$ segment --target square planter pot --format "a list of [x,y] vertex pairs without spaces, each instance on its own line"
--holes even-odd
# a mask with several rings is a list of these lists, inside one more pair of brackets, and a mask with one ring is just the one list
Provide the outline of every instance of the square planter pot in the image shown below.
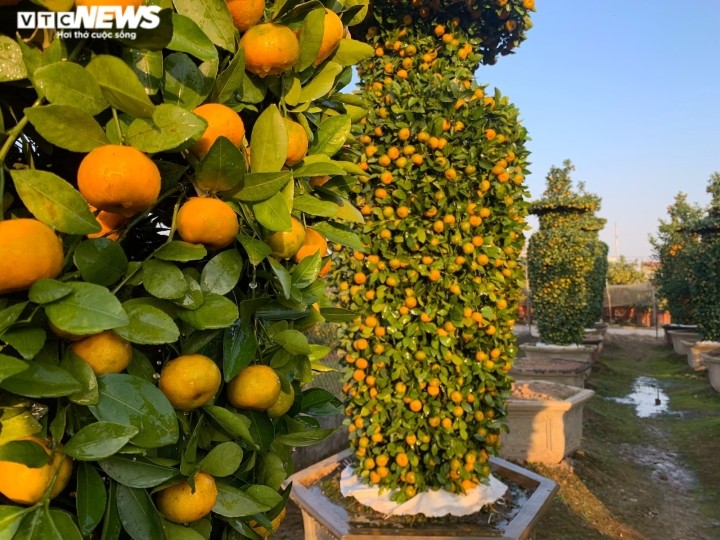
[[690,368],[696,371],[702,371],[708,369],[704,358],[705,354],[710,354],[720,352],[720,343],[699,341],[689,346],[687,351],[688,364]]
[[530,359],[539,358],[563,358],[569,360],[581,361],[592,364],[596,347],[588,345],[569,346],[537,345],[524,343],[519,346],[524,353],[525,357]]
[[698,330],[697,325],[668,324],[662,326],[663,328],[665,340],[666,343],[671,346],[673,345],[673,336],[672,332],[677,331],[684,331],[697,332]]
[[703,358],[707,367],[709,378],[709,382],[714,390],[720,393],[720,356],[706,352],[701,354],[703,354]]
[[701,339],[699,332],[687,330],[670,330],[669,333],[671,337],[674,351],[678,354],[683,356],[687,355],[690,346]]
[[[512,396],[518,396],[517,387],[530,389],[527,397],[512,397],[508,400],[507,417],[509,432],[502,437],[501,456],[510,460],[557,464],[581,446],[584,405],[595,393],[591,390],[554,383],[546,383],[542,381],[519,382]],[[545,395],[554,396],[556,399],[545,399]]]
[[352,456],[352,452],[348,449],[294,474],[286,480],[286,484],[292,482],[291,498],[302,511],[305,540],[365,540],[370,538],[378,540],[396,540],[401,537],[418,540],[517,540],[533,538],[535,529],[540,518],[548,510],[558,486],[554,482],[533,472],[499,458],[490,458],[493,475],[505,483],[518,485],[529,492],[528,498],[522,502],[514,516],[506,522],[493,527],[484,525],[460,528],[446,523],[440,528],[433,529],[426,526],[394,526],[392,518],[385,520],[382,527],[361,527],[362,517],[353,515],[344,507],[328,498],[320,487],[320,483],[344,465],[344,461]]
[[559,358],[537,359],[521,358],[517,358],[509,374],[517,381],[542,380],[540,381],[559,383],[582,388],[584,387],[585,381],[589,375],[591,370],[591,366],[588,362]]

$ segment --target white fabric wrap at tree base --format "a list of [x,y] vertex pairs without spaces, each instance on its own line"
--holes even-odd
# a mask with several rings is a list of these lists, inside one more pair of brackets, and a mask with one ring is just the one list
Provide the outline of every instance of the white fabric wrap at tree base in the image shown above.
[[442,490],[430,491],[421,493],[401,504],[391,500],[392,491],[388,490],[381,492],[378,487],[370,486],[363,483],[349,465],[342,470],[340,482],[340,489],[343,496],[352,496],[360,503],[388,516],[397,515],[408,515],[423,514],[428,517],[441,517],[446,515],[463,516],[477,512],[484,506],[493,503],[502,497],[507,490],[507,486],[491,475],[489,479],[489,484],[479,484],[476,488],[469,490],[464,495],[459,495]]

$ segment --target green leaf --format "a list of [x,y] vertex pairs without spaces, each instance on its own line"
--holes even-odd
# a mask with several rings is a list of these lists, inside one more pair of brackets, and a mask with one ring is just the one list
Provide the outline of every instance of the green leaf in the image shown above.
[[179,338],[180,332],[172,317],[157,307],[130,300],[122,304],[129,318],[129,324],[115,329],[116,333],[133,343],[147,345],[157,345],[176,342]]
[[0,311],[0,333],[2,333],[11,327],[19,319],[28,303],[26,302],[19,302],[21,303],[14,304]]
[[258,481],[275,489],[280,489],[283,482],[288,476],[288,472],[286,469],[286,463],[277,455],[273,453],[264,453],[259,455],[259,464],[257,468]]
[[172,9],[162,1],[160,6],[165,7],[157,14],[160,20],[159,25],[153,28],[144,28],[141,26],[129,33],[132,35],[128,38],[118,37],[114,39],[128,48],[158,52],[163,50],[170,42],[173,34],[172,17]]
[[228,382],[238,374],[240,370],[250,364],[254,359],[257,352],[258,343],[254,332],[251,326],[240,319],[238,319],[233,325],[225,329],[223,337],[223,374],[225,382]]
[[46,398],[67,396],[82,391],[82,386],[69,372],[55,365],[36,362],[27,363],[27,369],[0,381],[0,388],[19,395],[34,398]]
[[109,55],[97,55],[87,64],[87,69],[94,77],[100,87],[105,99],[114,107],[136,118],[150,117],[155,107],[148,97],[143,86],[132,69],[119,58]]
[[53,302],[69,295],[73,292],[73,289],[68,285],[56,280],[47,279],[43,279],[34,283],[30,289],[28,297],[33,302],[39,304],[44,304]]
[[94,78],[84,67],[72,62],[57,62],[37,69],[33,76],[33,82],[39,94],[44,95],[49,103],[57,105],[65,105],[80,109],[91,116],[95,116],[107,108],[108,104]]
[[0,82],[17,81],[27,78],[28,74],[25,65],[23,61],[22,52],[19,45],[10,37],[5,35],[0,35]]
[[240,517],[251,516],[255,514],[268,511],[272,508],[266,504],[256,501],[242,491],[229,485],[217,482],[218,496],[216,503],[212,510],[215,513],[221,516],[233,518],[234,517]]
[[209,39],[216,45],[227,51],[235,52],[235,37],[236,31],[230,13],[224,0],[174,0],[173,3],[178,13],[187,17],[194,21]]
[[328,307],[324,307],[320,309],[321,315],[329,322],[345,323],[352,322],[359,315],[355,312],[346,309],[340,308]]
[[330,428],[328,429],[319,429],[300,432],[290,433],[277,435],[274,440],[277,442],[292,447],[301,447],[310,446],[322,441],[335,432],[338,428]]
[[337,206],[337,211],[334,217],[339,220],[348,221],[352,223],[356,223],[361,224],[365,222],[364,218],[360,211],[346,199],[342,199],[343,206]]
[[41,328],[17,328],[5,332],[0,338],[0,340],[12,347],[26,360],[30,360],[36,356],[44,346],[46,338],[45,331]]
[[145,380],[127,374],[108,374],[98,377],[99,397],[97,405],[88,408],[97,420],[135,426],[140,431],[131,439],[134,445],[145,448],[155,448],[175,443],[179,436],[178,425],[174,410],[168,400],[157,387]]
[[273,341],[280,345],[284,349],[291,354],[296,355],[305,355],[310,353],[310,350],[307,338],[303,333],[297,330],[289,329],[279,332],[272,336]]
[[0,460],[25,464],[26,466],[36,468],[45,466],[49,463],[50,457],[44,448],[36,442],[25,440],[12,441],[0,446]]
[[178,311],[178,317],[189,325],[198,330],[225,328],[233,324],[239,315],[237,305],[226,297],[210,293],[205,296],[205,301],[200,307],[193,311],[185,310]]
[[193,20],[183,15],[176,13],[172,13],[173,34],[172,39],[167,47],[168,49],[188,53],[201,60],[214,60],[218,58],[217,50],[211,40]]
[[203,259],[207,255],[207,251],[205,247],[199,244],[192,244],[181,241],[174,240],[164,244],[154,252],[154,258],[166,261],[185,262],[199,260]]
[[212,78],[205,75],[189,56],[183,53],[171,53],[165,60],[165,66],[163,84],[163,97],[166,104],[176,105],[188,110],[192,110],[202,103],[211,91],[213,82]]
[[301,55],[295,68],[299,73],[312,66],[315,59],[322,45],[324,31],[325,11],[324,7],[320,4],[319,9],[314,9],[307,13],[300,28],[300,34],[299,38]]
[[142,265],[143,271],[143,284],[146,291],[157,298],[166,299],[174,299],[181,298],[185,293],[188,286],[182,271],[173,263],[160,260],[150,259],[144,261]]
[[287,129],[282,116],[276,105],[273,104],[267,107],[259,116],[253,127],[250,145],[252,149],[251,169],[253,173],[260,172],[276,172],[281,170],[287,157],[288,141]]
[[142,151],[149,153],[155,153],[177,149],[202,134],[207,129],[207,121],[179,106],[170,104],[159,104],[152,114],[152,119],[138,118],[131,123],[127,131],[127,142]]
[[290,211],[284,198],[281,193],[277,193],[267,200],[256,203],[252,206],[255,217],[260,224],[267,229],[273,231],[287,231],[291,229],[292,225]]
[[[55,509],[51,509],[46,506],[42,510],[43,516],[36,524],[37,530],[43,540],[82,540],[82,536],[75,523],[72,516],[67,512]],[[18,533],[19,537],[23,537],[22,533]]]
[[322,200],[308,194],[304,194],[293,199],[293,209],[307,214],[324,217],[335,217],[339,207],[334,203]]
[[0,417],[0,421],[2,424],[2,430],[0,433],[0,445],[40,432],[43,428],[32,415],[32,411],[18,406],[5,408]]
[[283,501],[283,496],[278,493],[276,489],[265,485],[251,485],[245,490],[246,494],[252,497],[256,501],[265,504],[274,508]]
[[228,433],[231,437],[241,439],[248,443],[255,448],[257,445],[250,432],[248,419],[241,415],[219,406],[207,406],[203,408],[208,414],[213,422]]
[[[12,540],[20,525],[22,519],[28,511],[27,509],[23,507],[2,505],[4,506],[0,506],[0,540]],[[0,66],[0,74],[2,69]]]
[[[323,176],[327,175],[331,176],[338,175],[345,175],[346,173],[344,169],[334,162],[329,161],[317,162],[312,162],[306,158],[297,168],[293,169],[293,176],[296,178]],[[326,157],[323,153],[318,155]]]
[[272,249],[268,244],[263,241],[245,236],[238,236],[237,238],[247,253],[249,261],[253,266],[257,266],[267,257],[272,253]]
[[341,39],[337,49],[329,59],[344,67],[352,66],[356,65],[362,61],[374,56],[374,50],[371,45],[356,40],[348,39]]
[[252,173],[245,175],[242,189],[233,194],[232,198],[236,200],[247,202],[257,202],[265,200],[280,192],[292,179],[292,173],[288,171],[283,172],[263,173]]
[[354,233],[349,230],[346,226],[329,222],[321,222],[313,224],[313,228],[330,242],[334,242],[359,251],[364,252],[366,248],[363,245],[359,237]]
[[162,85],[164,68],[163,63],[163,56],[161,50],[148,50],[132,47],[128,47],[123,50],[122,56],[125,61],[131,68],[138,78],[148,95],[156,95]]
[[117,510],[117,482],[110,480],[107,498],[106,510],[102,525],[102,532],[99,540],[118,540],[122,531],[122,525],[121,525]]
[[61,232],[71,234],[84,235],[100,231],[101,227],[91,212],[87,203],[80,193],[67,182],[60,177],[52,173],[34,169],[12,170],[10,173],[19,196],[27,208],[37,219]]
[[293,285],[298,288],[302,289],[313,283],[317,279],[322,266],[322,258],[320,252],[316,251],[313,255],[304,258],[293,270],[291,276]]
[[285,299],[291,299],[292,279],[290,274],[284,266],[273,258],[268,258],[268,260],[274,273],[277,278],[282,290]]
[[64,446],[64,453],[80,461],[93,461],[102,459],[112,456],[125,446],[140,431],[132,425],[125,425],[109,422],[99,421],[88,425],[79,430]]
[[21,360],[2,354],[0,354],[0,382],[29,368],[29,364]]
[[200,283],[195,279],[195,275],[190,273],[189,269],[182,271],[187,284],[187,289],[183,297],[173,301],[173,303],[179,307],[191,310],[197,309],[203,304],[205,300]]
[[247,166],[244,151],[235,146],[230,140],[223,136],[217,139],[210,148],[196,172],[195,179],[195,184],[200,191],[207,192],[227,191],[244,183]]
[[77,467],[76,504],[77,519],[81,532],[88,537],[92,532],[101,522],[106,509],[107,495],[104,482],[97,471],[94,464],[80,462]]
[[179,475],[179,471],[175,469],[159,465],[141,456],[135,456],[131,457],[119,455],[116,455],[97,462],[106,474],[119,483],[129,487],[138,488],[150,488],[155,487]]
[[220,73],[215,81],[212,96],[214,102],[225,103],[233,101],[236,95],[241,91],[245,73],[245,51],[241,47],[237,52],[228,66],[224,71]]
[[66,284],[74,290],[70,295],[66,296],[55,302],[45,305],[45,312],[52,323],[61,330],[80,335],[90,334],[127,325],[129,321],[128,317],[117,298],[106,288],[95,284],[79,282],[70,282]]
[[97,403],[99,397],[96,377],[90,365],[70,350],[68,350],[60,366],[66,370],[80,383],[82,387],[81,391],[70,395],[68,399],[72,402],[81,405],[93,405]]
[[337,115],[328,118],[321,123],[315,138],[309,150],[309,155],[318,154],[324,154],[331,157],[339,151],[345,143],[350,133],[351,125],[351,118],[347,115]]
[[106,238],[98,238],[84,241],[78,245],[73,255],[73,260],[82,277],[86,281],[100,285],[107,286],[111,285],[124,276],[128,268],[128,260],[122,247],[117,243]]
[[206,455],[198,465],[198,468],[215,477],[227,477],[234,473],[240,466],[243,456],[243,449],[237,444],[233,442],[225,442],[217,445]]
[[159,540],[165,540],[165,534],[160,516],[154,505],[150,496],[145,489],[133,488],[119,484],[117,490],[117,510],[124,529],[134,540],[144,540],[148,539]]
[[201,284],[203,292],[209,292],[221,295],[229,293],[237,284],[241,276],[243,260],[239,252],[235,249],[230,249],[220,253],[211,259],[202,270],[201,277]]
[[299,99],[300,103],[310,102],[321,98],[329,94],[335,85],[337,76],[343,71],[343,67],[332,61],[326,61],[322,66],[308,84],[302,88]]

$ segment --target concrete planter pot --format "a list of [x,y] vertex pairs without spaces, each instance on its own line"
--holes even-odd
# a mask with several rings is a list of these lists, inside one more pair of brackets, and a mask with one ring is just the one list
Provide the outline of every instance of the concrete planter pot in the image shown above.
[[591,390],[554,383],[544,383],[540,381],[530,381],[526,383],[534,393],[556,395],[559,399],[509,398],[508,403],[508,412],[507,419],[510,433],[503,434],[502,441],[501,456],[510,460],[555,464],[561,462],[564,458],[580,448],[582,436],[582,426],[584,405],[595,393]]
[[563,346],[522,344],[518,347],[523,351],[526,358],[533,359],[564,358],[562,359],[581,361],[591,364],[595,357],[596,347],[588,345],[568,346]]
[[353,515],[344,507],[330,500],[320,488],[321,481],[336,472],[352,454],[351,450],[345,450],[291,476],[285,484],[292,482],[291,498],[302,511],[305,540],[365,540],[370,538],[380,540],[396,540],[400,537],[417,540],[517,540],[534,538],[534,532],[539,520],[548,510],[558,486],[553,481],[502,459],[491,457],[492,474],[507,484],[519,485],[530,492],[528,497],[509,521],[494,527],[482,525],[470,528],[466,526],[462,529],[446,525],[439,529],[433,529],[426,526],[414,528],[410,526],[394,527],[392,518],[384,520],[383,527],[360,527],[363,516]]
[[714,353],[720,352],[720,343],[712,342],[704,342],[700,341],[688,346],[687,354],[688,364],[690,368],[696,371],[702,371],[708,369],[705,359],[706,356]]
[[703,353],[703,358],[707,367],[709,379],[711,385],[714,390],[720,393],[720,356],[707,353]]
[[583,388],[591,370],[591,366],[588,362],[558,358],[541,359],[517,358],[509,374],[517,381],[542,380],[540,381],[559,383],[577,387]]
[[673,345],[673,339],[672,332],[676,331],[697,332],[698,330],[697,325],[670,324],[667,324],[662,326],[664,333],[665,343],[671,346]]
[[604,322],[598,322],[594,324],[594,329],[602,336],[604,336],[608,328],[608,324]]
[[678,354],[682,356],[687,355],[690,346],[701,339],[699,332],[687,330],[670,330],[669,333],[671,337],[673,349]]

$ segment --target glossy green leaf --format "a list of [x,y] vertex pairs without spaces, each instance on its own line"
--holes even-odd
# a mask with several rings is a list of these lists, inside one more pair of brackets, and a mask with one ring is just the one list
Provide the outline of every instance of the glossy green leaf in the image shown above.
[[255,358],[257,352],[258,342],[252,327],[239,318],[233,325],[225,329],[223,337],[223,374],[225,382],[229,382],[243,368],[250,364]]
[[277,193],[268,199],[254,204],[252,208],[257,220],[262,226],[271,231],[287,231],[291,229],[292,225],[290,211],[287,206],[285,199],[281,193]]
[[188,53],[202,60],[210,60],[217,59],[218,55],[217,50],[211,40],[193,20],[183,15],[176,13],[172,13],[173,34],[172,39],[167,47],[168,49]]
[[324,154],[331,157],[337,153],[345,143],[350,133],[351,123],[351,119],[346,115],[336,115],[328,118],[321,123],[315,138],[309,150],[309,154]]
[[2,431],[0,431],[0,445],[40,432],[42,427],[33,416],[31,411],[22,407],[6,407],[0,415],[0,421],[2,424]]
[[290,299],[292,284],[292,279],[290,274],[284,266],[273,258],[269,258],[268,260],[281,288],[283,295],[286,299]]
[[[46,338],[46,332],[41,328],[29,327],[27,328],[17,328],[9,330],[0,335],[0,340],[13,348],[26,360],[30,360],[36,356],[44,346]],[[0,367],[0,378],[2,378],[2,367]]]
[[57,366],[36,361],[28,363],[27,369],[0,381],[0,388],[19,395],[34,398],[43,398],[69,396],[82,390],[81,384],[67,371]]
[[321,315],[329,322],[346,323],[350,322],[359,316],[356,312],[341,308],[329,307],[323,307],[320,311]]
[[82,387],[80,391],[69,396],[68,399],[72,402],[81,405],[93,405],[97,403],[99,397],[96,377],[90,365],[70,350],[68,350],[60,366],[66,370],[79,382]]
[[306,214],[324,217],[335,217],[338,210],[338,205],[328,201],[325,201],[311,195],[306,194],[296,197],[293,201],[293,208]]
[[189,56],[183,53],[171,53],[165,60],[165,65],[163,87],[163,96],[166,104],[178,106],[188,110],[192,110],[203,102],[212,89],[213,80],[205,74],[201,70]]
[[218,254],[209,261],[202,270],[200,283],[203,291],[223,295],[229,293],[237,284],[240,278],[242,272],[243,260],[239,252],[235,249],[229,249]]
[[25,441],[15,440],[0,446],[0,460],[21,463],[33,468],[42,467],[49,463],[50,457],[44,448],[36,442],[24,440]]
[[27,208],[37,219],[61,232],[72,234],[83,235],[100,231],[101,227],[97,222],[85,200],[75,188],[63,179],[53,173],[32,169],[12,170],[10,173],[19,196]]
[[[165,520],[162,523],[167,538],[171,540],[207,540],[210,535],[204,535],[194,529],[190,526],[185,526]],[[189,525],[193,525],[198,522],[194,522]]]
[[122,527],[117,510],[117,482],[110,480],[108,489],[106,509],[101,529],[102,529],[100,540],[118,540],[122,531]]
[[214,44],[223,49],[231,52],[235,50],[235,37],[236,33],[230,13],[224,0],[174,0],[173,3],[178,13],[187,17],[195,22],[204,33]]
[[175,443],[179,435],[178,425],[174,410],[167,399],[157,387],[145,380],[125,374],[107,374],[98,377],[99,397],[97,405],[89,407],[91,413],[100,421],[135,426],[140,431],[132,439],[133,444],[145,448],[154,448]]
[[0,35],[0,82],[17,81],[27,78],[28,74],[22,56],[22,52],[18,44],[11,37],[4,35]]
[[257,445],[250,432],[249,427],[250,423],[247,418],[239,414],[233,412],[223,407],[215,406],[207,406],[203,408],[208,414],[210,419],[217,425],[228,433],[231,437],[240,439],[251,445],[251,447],[256,447]]
[[263,453],[258,455],[259,463],[257,469],[258,481],[275,489],[280,490],[282,484],[288,476],[287,466],[283,459],[273,453]]
[[198,308],[194,310],[182,310],[178,311],[178,317],[183,321],[198,330],[215,329],[225,328],[233,324],[239,315],[237,305],[229,299],[213,293],[208,293],[205,298],[205,302]]
[[0,540],[12,540],[16,532],[20,525],[22,519],[28,511],[26,508],[15,506],[2,505],[0,508]]
[[260,450],[264,452],[268,451],[273,441],[275,434],[274,424],[266,412],[262,411],[253,411],[249,410],[244,412],[250,420],[249,428],[254,440],[258,441],[260,445]]
[[210,452],[204,457],[198,466],[200,469],[215,477],[227,477],[234,473],[240,466],[243,456],[243,449],[237,444],[233,442],[223,442],[212,448]]
[[174,240],[164,244],[154,252],[154,258],[166,261],[185,262],[193,261],[202,259],[207,255],[207,251],[205,247],[199,244],[192,244],[182,241]]
[[237,238],[245,250],[249,261],[253,266],[257,266],[267,257],[272,253],[272,249],[268,244],[261,240],[256,239],[243,236],[238,236]]
[[89,535],[101,522],[106,509],[107,495],[104,483],[94,464],[82,462],[77,465],[76,504],[77,519],[81,532],[85,535]]
[[107,108],[108,104],[93,76],[81,65],[71,62],[57,62],[37,69],[33,76],[33,81],[40,94],[45,96],[49,103],[57,105],[65,105],[80,109],[91,116],[95,116]]
[[37,304],[44,304],[56,301],[71,294],[73,291],[72,287],[57,280],[46,279],[42,279],[33,284],[29,291],[29,300]]
[[106,238],[98,238],[84,241],[77,246],[73,256],[73,260],[81,275],[84,280],[95,284],[106,286],[112,285],[126,274],[128,267],[128,260],[122,247],[117,243]]
[[265,173],[252,173],[245,175],[242,189],[233,194],[232,198],[236,200],[247,202],[257,202],[266,200],[280,192],[292,179],[292,173],[288,171],[283,172]]
[[225,137],[219,137],[208,151],[196,172],[195,179],[195,184],[198,189],[204,192],[222,192],[230,190],[244,183],[247,166],[244,151],[235,146],[232,142]]
[[323,263],[319,250],[309,257],[307,257],[300,262],[293,270],[291,276],[291,280],[293,285],[300,289],[304,288],[313,283],[317,279]]
[[330,58],[334,62],[344,67],[355,65],[361,61],[370,58],[374,55],[374,50],[371,45],[356,40],[348,39],[342,39],[339,44],[337,49]]
[[161,1],[160,5],[164,8],[158,14],[160,21],[157,27],[151,28],[143,28],[142,25],[130,33],[126,32],[131,37],[116,37],[115,40],[123,45],[127,48],[157,52],[161,51],[170,43],[173,33],[172,16],[172,10],[167,3]]
[[131,425],[118,424],[110,422],[99,421],[85,426],[72,436],[64,447],[64,453],[80,461],[91,461],[103,459],[112,456],[125,446],[139,432],[138,428]]
[[322,44],[324,31],[325,11],[324,7],[320,4],[319,9],[314,9],[305,15],[303,22],[300,28],[300,33],[299,37],[301,54],[296,67],[297,72],[301,72],[313,65]]
[[165,261],[153,259],[149,259],[143,262],[143,284],[146,291],[157,298],[166,299],[176,299],[182,297],[187,289],[187,283],[181,270],[175,264]]
[[183,273],[187,284],[187,288],[183,296],[173,301],[173,303],[179,307],[191,310],[194,310],[198,308],[204,303],[205,299],[202,288],[198,280],[187,269]]
[[220,73],[215,81],[212,93],[213,102],[226,103],[232,101],[239,92],[241,91],[245,73],[245,54],[244,49],[240,48],[235,55],[226,69]]
[[16,323],[24,311],[28,304],[27,302],[19,302],[4,309],[0,310],[0,333],[4,332]]
[[29,368],[29,364],[23,361],[4,354],[0,354],[0,381],[17,374]]
[[275,441],[279,443],[292,447],[302,447],[314,445],[331,435],[338,429],[334,428],[328,429],[320,429],[283,434],[276,436]]
[[334,217],[340,220],[361,224],[365,222],[364,218],[360,211],[346,199],[342,199],[342,206],[337,206],[337,211]]
[[148,97],[142,84],[132,69],[119,58],[108,55],[97,55],[87,64],[87,69],[94,77],[100,87],[105,99],[114,107],[136,118],[151,117],[154,106]]
[[40,506],[23,520],[13,540],[82,540],[82,536],[74,522],[70,514],[61,510],[51,509],[47,506]]
[[74,290],[71,294],[45,306],[45,312],[52,323],[61,330],[80,335],[96,333],[104,330],[121,327],[128,324],[129,320],[118,299],[106,288],[95,284],[78,282],[71,282],[66,284]]
[[131,456],[116,455],[103,460],[99,460],[98,464],[107,475],[119,483],[129,487],[140,488],[150,488],[155,487],[179,475],[179,471],[175,469],[157,464],[141,456]]
[[135,540],[165,540],[165,534],[160,516],[154,505],[149,493],[144,489],[134,488],[119,484],[117,490],[117,510],[124,530]]
[[188,142],[201,135],[207,129],[207,121],[180,106],[169,104],[160,104],[155,109],[151,118],[138,118],[131,123],[127,131],[127,142],[143,152],[154,153],[179,149]]
[[133,343],[148,345],[156,345],[176,342],[180,334],[179,330],[172,317],[157,307],[130,300],[123,304],[129,319],[129,324],[115,329],[116,333]]
[[250,496],[256,501],[272,507],[274,508],[283,501],[283,496],[278,493],[276,489],[265,485],[250,485],[245,491],[246,494]]
[[217,482],[218,494],[217,502],[213,508],[213,512],[224,517],[243,517],[252,515],[270,510],[272,507],[257,501],[240,490],[229,485]]
[[253,173],[262,172],[277,172],[281,170],[287,157],[288,141],[288,135],[284,120],[275,104],[269,106],[260,114],[253,127],[250,143],[252,150],[251,169]]
[[273,341],[280,345],[284,349],[292,355],[308,354],[310,350],[307,338],[303,333],[293,329],[289,329],[280,332],[272,336]]
[[[293,176],[296,178],[305,178],[305,177],[344,175],[346,174],[345,170],[340,166],[334,162],[330,162],[328,157],[328,161],[318,162],[312,162],[306,158],[297,168],[293,169]],[[315,154],[317,155],[327,157],[323,154]]]
[[146,94],[153,96],[157,94],[163,82],[163,56],[161,50],[147,50],[139,48],[125,48],[123,52],[122,56],[126,63],[130,66],[145,89]]
[[330,242],[334,242],[359,251],[364,252],[365,248],[358,236],[347,227],[342,225],[330,222],[321,222],[313,224],[313,228]]

